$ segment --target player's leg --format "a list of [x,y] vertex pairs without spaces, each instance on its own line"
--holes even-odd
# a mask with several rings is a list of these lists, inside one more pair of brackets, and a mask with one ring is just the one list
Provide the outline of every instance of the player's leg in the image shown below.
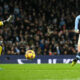
[[[0,46],[0,57],[2,53],[2,46]],[[1,68],[0,68],[1,71],[3,69]]]
[[72,66],[74,66],[80,58],[80,35],[79,33],[78,44],[78,52],[75,59],[72,61]]

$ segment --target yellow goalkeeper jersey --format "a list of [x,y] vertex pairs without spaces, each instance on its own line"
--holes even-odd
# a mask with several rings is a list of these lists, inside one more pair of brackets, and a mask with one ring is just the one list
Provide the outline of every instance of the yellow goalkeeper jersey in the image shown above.
[[1,57],[2,50],[2,46],[0,46],[0,55]]
[[0,26],[3,26],[3,21],[0,21]]

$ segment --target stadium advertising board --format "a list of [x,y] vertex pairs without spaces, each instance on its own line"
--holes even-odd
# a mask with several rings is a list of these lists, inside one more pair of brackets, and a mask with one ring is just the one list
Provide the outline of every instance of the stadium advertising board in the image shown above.
[[[30,64],[29,63],[37,64],[41,64],[46,63],[50,64],[63,63],[67,64],[68,63],[72,63],[70,62],[74,59],[72,58],[75,58],[75,55],[59,55],[53,56],[55,55],[51,56],[41,56],[43,55],[39,56],[36,56],[36,58],[32,60],[24,59],[26,58],[22,55],[3,55],[5,56],[1,56],[0,59],[0,64],[10,64],[8,63],[13,64],[11,63],[16,64],[14,63],[19,64],[28,64],[26,63]],[[80,61],[77,62],[80,63]]]

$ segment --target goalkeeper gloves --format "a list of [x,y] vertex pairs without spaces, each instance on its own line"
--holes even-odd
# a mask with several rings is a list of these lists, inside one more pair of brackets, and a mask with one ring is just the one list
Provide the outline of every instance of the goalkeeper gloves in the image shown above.
[[0,22],[0,26],[2,26],[6,23],[8,23],[12,21],[14,17],[13,15],[10,15],[7,20],[1,21]]
[[7,20],[2,21],[5,22],[3,23],[10,22],[13,20],[14,16],[12,15],[10,15]]

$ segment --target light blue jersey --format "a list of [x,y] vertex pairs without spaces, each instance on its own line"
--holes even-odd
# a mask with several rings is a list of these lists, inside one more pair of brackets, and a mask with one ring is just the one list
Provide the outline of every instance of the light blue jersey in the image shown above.
[[80,19],[80,15],[78,15],[75,20],[75,30],[78,30],[79,21]]
[[[75,20],[75,31],[77,31],[79,27],[77,26],[79,26],[80,16],[80,15],[78,15]],[[77,53],[76,58],[80,59],[80,53]],[[79,36],[80,38],[80,33]]]

